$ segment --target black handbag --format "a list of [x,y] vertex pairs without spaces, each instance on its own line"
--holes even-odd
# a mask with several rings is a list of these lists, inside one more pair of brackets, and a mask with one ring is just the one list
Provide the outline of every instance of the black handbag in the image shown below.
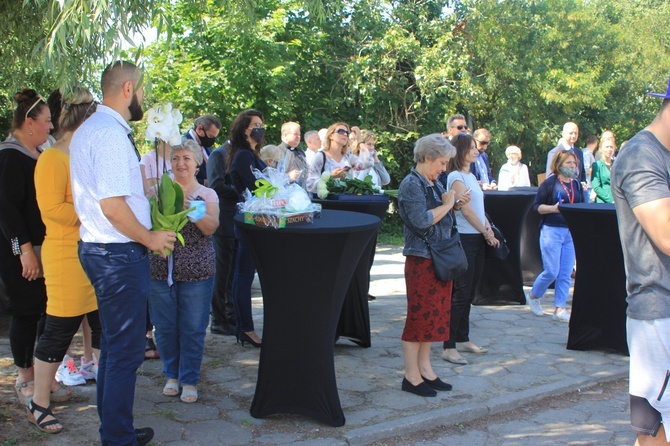
[[[452,280],[461,276],[467,271],[468,265],[467,259],[461,243],[459,233],[452,227],[451,235],[449,239],[439,241],[431,244],[425,237],[420,237],[426,244],[431,254],[436,277],[441,281],[447,281]],[[452,214],[455,221],[455,216]]]
[[[451,235],[448,239],[438,241],[431,244],[426,237],[431,228],[422,235],[417,232],[406,222],[404,222],[408,229],[423,241],[431,254],[433,265],[437,279],[441,281],[449,281],[461,276],[467,271],[468,265],[467,259],[460,240],[460,236],[456,228],[456,220],[453,208],[449,213],[452,219]],[[427,203],[429,195],[425,187],[424,187]]]
[[495,226],[489,218],[490,225],[495,237],[499,241],[499,245],[497,248],[486,244],[485,251],[485,258],[493,258],[502,260],[506,259],[509,253],[509,249],[506,244],[506,240],[503,235],[499,228]]

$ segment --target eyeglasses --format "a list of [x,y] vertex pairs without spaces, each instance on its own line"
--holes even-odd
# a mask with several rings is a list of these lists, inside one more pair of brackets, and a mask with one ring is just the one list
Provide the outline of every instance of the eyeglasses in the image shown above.
[[468,126],[466,125],[457,125],[459,126],[454,126],[459,130],[465,130],[463,129],[467,130],[468,128]]
[[487,145],[491,142],[489,141],[483,141],[475,140],[481,145]]
[[348,130],[344,129],[336,129],[338,130],[334,130],[333,133],[337,133],[341,135],[348,136],[349,136],[350,132]]
[[30,112],[37,106],[40,101],[44,102],[46,105],[46,100],[40,95],[38,93],[38,98],[37,100],[27,111],[24,119],[27,119]]
[[[265,128],[265,126],[261,123],[257,123],[253,125],[251,125],[247,128],[249,129],[260,128]],[[204,132],[204,129],[203,130]],[[205,133],[206,135],[206,132]]]

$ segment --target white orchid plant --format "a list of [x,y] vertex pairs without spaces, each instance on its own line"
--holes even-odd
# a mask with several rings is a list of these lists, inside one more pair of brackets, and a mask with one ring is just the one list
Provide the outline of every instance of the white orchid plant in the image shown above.
[[171,145],[179,145],[181,142],[181,136],[179,126],[183,120],[182,113],[177,109],[173,108],[170,102],[165,104],[157,104],[149,110],[147,115],[148,121],[148,126],[146,132],[146,136],[149,141],[156,141],[159,139]]

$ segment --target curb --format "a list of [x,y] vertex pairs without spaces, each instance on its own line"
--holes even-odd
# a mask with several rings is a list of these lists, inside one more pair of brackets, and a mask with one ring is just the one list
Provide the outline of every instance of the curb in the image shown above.
[[351,430],[342,436],[349,446],[362,446],[394,436],[400,436],[458,423],[465,423],[484,417],[516,409],[530,403],[536,402],[552,396],[578,391],[583,388],[628,377],[628,367],[624,370],[608,373],[604,376],[575,378],[547,384],[493,398],[484,404],[476,402],[469,403],[455,407],[444,408],[390,421]]

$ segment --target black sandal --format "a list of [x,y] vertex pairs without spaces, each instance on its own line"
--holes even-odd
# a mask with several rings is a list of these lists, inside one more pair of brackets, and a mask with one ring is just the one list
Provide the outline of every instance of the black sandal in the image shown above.
[[[28,421],[34,424],[40,431],[51,434],[56,434],[60,433],[63,429],[63,427],[56,429],[47,429],[47,427],[60,423],[56,418],[52,412],[50,406],[46,408],[40,406],[36,404],[31,399],[29,407],[30,414],[28,416]],[[34,415],[36,410],[42,413],[36,420],[35,415]],[[48,416],[51,416],[55,419],[48,421],[42,421]]]
[[145,356],[145,360],[148,359],[160,359],[160,355],[157,348],[153,338],[146,337]]

